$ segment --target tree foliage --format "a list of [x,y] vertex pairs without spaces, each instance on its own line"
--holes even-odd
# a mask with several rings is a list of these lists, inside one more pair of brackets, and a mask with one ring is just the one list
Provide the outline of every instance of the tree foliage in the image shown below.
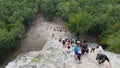
[[80,11],[82,12],[76,13],[71,14],[68,20],[68,28],[78,36],[86,33],[89,29],[89,27],[90,29],[93,23],[93,17],[91,15],[84,11]]
[[25,26],[27,26],[30,22],[31,21],[33,20],[34,16],[38,9],[37,5],[35,4],[35,0],[8,0],[10,1],[6,0],[0,0],[0,60],[6,59],[5,58],[11,50],[19,46],[17,45],[20,45],[20,42],[23,35],[25,31]]

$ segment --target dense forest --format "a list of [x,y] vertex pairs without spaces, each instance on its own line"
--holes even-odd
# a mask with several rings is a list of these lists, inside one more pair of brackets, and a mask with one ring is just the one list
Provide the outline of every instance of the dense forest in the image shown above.
[[10,53],[9,52],[15,48],[17,48],[20,44],[21,38],[22,38],[25,31],[25,29],[34,18],[35,14],[36,13],[38,8],[36,2],[35,4],[34,0],[0,0],[0,60],[3,60],[5,57],[6,56]]
[[87,34],[88,33],[92,35],[95,35],[99,40],[102,46],[107,47],[107,50],[110,51],[117,53],[120,53],[120,13],[120,0],[0,0],[0,60],[3,60],[11,50],[18,47],[25,31],[25,30],[34,19],[35,18],[35,14],[40,13],[41,13],[47,18],[50,20],[54,17],[57,16],[61,17],[66,23],[66,25],[70,30],[70,31],[75,33],[76,36],[81,37]]

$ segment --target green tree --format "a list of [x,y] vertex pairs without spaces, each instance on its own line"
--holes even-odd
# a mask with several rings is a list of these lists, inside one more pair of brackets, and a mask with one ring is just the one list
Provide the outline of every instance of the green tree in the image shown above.
[[68,20],[70,21],[67,23],[68,28],[72,31],[76,33],[77,37],[78,36],[85,34],[86,34],[86,33],[89,29],[90,28],[92,27],[93,23],[93,17],[91,15],[84,11],[80,11],[82,12],[76,13],[71,14],[71,15]]

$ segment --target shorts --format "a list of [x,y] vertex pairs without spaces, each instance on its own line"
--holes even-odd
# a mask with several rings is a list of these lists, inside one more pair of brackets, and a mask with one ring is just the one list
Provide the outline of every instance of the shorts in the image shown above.
[[101,63],[104,63],[105,62],[105,58],[102,58],[101,61]]
[[72,52],[70,50],[66,50],[67,54],[68,53]]
[[85,52],[88,53],[89,51],[89,49],[85,50],[81,50],[82,56]]
[[82,56],[85,52],[85,50],[81,50]]
[[73,52],[76,54],[74,55],[78,55],[78,52],[77,51]]

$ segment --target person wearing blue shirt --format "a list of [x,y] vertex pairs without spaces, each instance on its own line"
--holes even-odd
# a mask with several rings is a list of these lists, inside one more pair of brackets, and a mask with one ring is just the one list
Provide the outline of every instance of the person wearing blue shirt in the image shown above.
[[75,55],[78,55],[78,45],[76,43],[74,46],[74,51]]
[[79,47],[78,46],[80,45],[80,41],[76,41],[78,42],[74,45],[74,47],[75,59],[77,58]]

